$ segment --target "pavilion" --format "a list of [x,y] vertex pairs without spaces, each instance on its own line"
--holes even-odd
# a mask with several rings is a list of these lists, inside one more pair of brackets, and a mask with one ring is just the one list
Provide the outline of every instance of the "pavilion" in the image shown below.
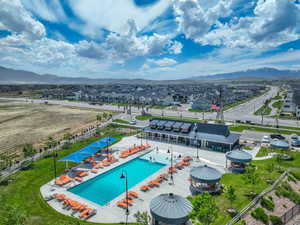
[[204,165],[205,166],[201,166],[191,169],[190,174],[190,181],[191,183],[190,188],[191,192],[193,195],[198,194],[205,192],[212,193],[217,193],[221,190],[221,186],[219,183],[220,180],[222,175],[221,172],[214,168]]
[[172,193],[167,193],[169,194],[161,194],[150,201],[150,211],[152,218],[152,224],[155,225],[170,224],[168,225],[186,224],[190,221],[189,220],[188,214],[192,211],[192,204],[186,199],[178,195],[176,195]]
[[[226,155],[226,169],[227,167],[230,171],[238,173],[243,173],[245,170],[246,165],[251,161],[252,161],[252,155],[242,150],[232,150],[234,151],[227,152]],[[227,165],[227,160],[231,161],[230,162],[230,166],[228,168]]]

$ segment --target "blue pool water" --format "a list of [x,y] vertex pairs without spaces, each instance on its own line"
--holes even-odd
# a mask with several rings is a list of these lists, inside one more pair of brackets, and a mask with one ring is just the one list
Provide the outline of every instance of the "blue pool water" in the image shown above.
[[121,194],[125,192],[125,179],[120,179],[123,170],[127,171],[128,177],[128,189],[129,189],[142,181],[165,166],[164,164],[151,162],[138,158],[130,161],[117,167],[81,184],[67,190],[79,196],[101,205],[105,205],[106,204]]

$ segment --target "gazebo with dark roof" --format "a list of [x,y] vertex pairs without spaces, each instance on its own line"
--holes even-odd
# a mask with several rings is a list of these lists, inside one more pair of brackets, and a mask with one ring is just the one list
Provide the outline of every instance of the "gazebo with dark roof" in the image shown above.
[[170,193],[168,194],[162,194],[158,196],[151,200],[150,205],[150,212],[152,216],[152,224],[156,225],[163,224],[177,225],[178,224],[186,224],[189,220],[188,214],[192,211],[192,204],[186,199],[178,195],[172,194],[174,193]]
[[240,173],[245,171],[245,168],[248,162],[252,161],[252,156],[250,153],[237,149],[239,150],[234,150],[226,153],[226,169],[227,167],[227,160],[230,160],[231,164],[230,162],[229,170],[233,171],[231,172],[236,172]]
[[214,193],[220,192],[221,186],[219,182],[222,176],[221,172],[214,168],[204,165],[205,166],[201,166],[191,169],[190,174],[190,179],[191,183],[190,188],[192,194],[197,194],[205,192]]

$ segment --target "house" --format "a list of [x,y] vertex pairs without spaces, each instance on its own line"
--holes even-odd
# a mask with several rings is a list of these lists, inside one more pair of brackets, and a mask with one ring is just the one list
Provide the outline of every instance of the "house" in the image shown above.
[[212,102],[211,100],[204,98],[200,98],[192,102],[192,109],[206,110],[210,110]]

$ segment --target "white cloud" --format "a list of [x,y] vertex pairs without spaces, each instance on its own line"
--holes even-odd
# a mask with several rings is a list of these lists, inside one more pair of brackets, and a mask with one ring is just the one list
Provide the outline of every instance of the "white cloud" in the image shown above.
[[181,51],[182,45],[176,41],[171,41],[167,35],[161,35],[155,34],[148,36],[147,35],[141,36],[137,36],[137,29],[134,20],[129,20],[128,22],[130,26],[129,29],[128,34],[122,35],[115,33],[110,33],[105,40],[101,43],[99,43],[84,41],[79,42],[76,46],[76,50],[78,54],[83,57],[102,59],[104,58],[113,59],[128,59],[133,57],[142,56],[157,56],[161,55],[165,53],[175,54],[179,54]]
[[43,0],[21,0],[25,7],[36,14],[37,15],[41,18],[48,21],[55,22],[61,22],[66,20],[66,16],[63,8],[59,0],[53,0],[49,1]]
[[156,60],[154,59],[149,59],[146,61],[152,64],[154,64],[161,67],[171,66],[172,65],[177,64],[177,61],[173,59],[169,58],[164,58]]
[[262,48],[272,47],[298,39],[300,36],[300,7],[292,1],[288,0],[258,0],[253,12],[254,16],[247,16],[238,18],[234,17],[227,23],[223,24],[218,21],[223,15],[228,15],[236,2],[227,1],[227,4],[221,1],[212,8],[204,9],[199,0],[179,0],[179,3],[175,5],[175,9],[180,27],[182,31],[187,37],[195,40],[195,41],[204,45],[224,45],[228,47],[239,47]]
[[184,33],[187,38],[197,39],[203,36],[209,32],[212,26],[218,23],[219,18],[228,16],[231,12],[230,7],[230,1],[221,0],[219,1],[212,1],[190,0],[175,0],[173,6],[176,17],[177,22],[179,23],[179,28],[182,33]]
[[139,7],[135,5],[133,0],[113,0],[115,1],[107,0],[69,0],[69,4],[77,16],[81,18],[88,25],[95,28],[95,29],[104,28],[111,31],[123,34],[127,33],[128,27],[127,21],[132,19],[137,21],[137,28],[142,29],[146,26],[153,20],[164,12],[170,6],[171,2],[170,0],[161,0],[153,5],[146,7]]
[[33,39],[39,39],[45,36],[46,32],[44,26],[39,22],[33,19],[31,15],[25,10],[23,6],[19,0],[9,0],[11,1],[4,0],[0,0],[0,19],[2,26],[1,24],[2,29],[6,29],[12,32],[13,33],[21,33],[28,38]]

